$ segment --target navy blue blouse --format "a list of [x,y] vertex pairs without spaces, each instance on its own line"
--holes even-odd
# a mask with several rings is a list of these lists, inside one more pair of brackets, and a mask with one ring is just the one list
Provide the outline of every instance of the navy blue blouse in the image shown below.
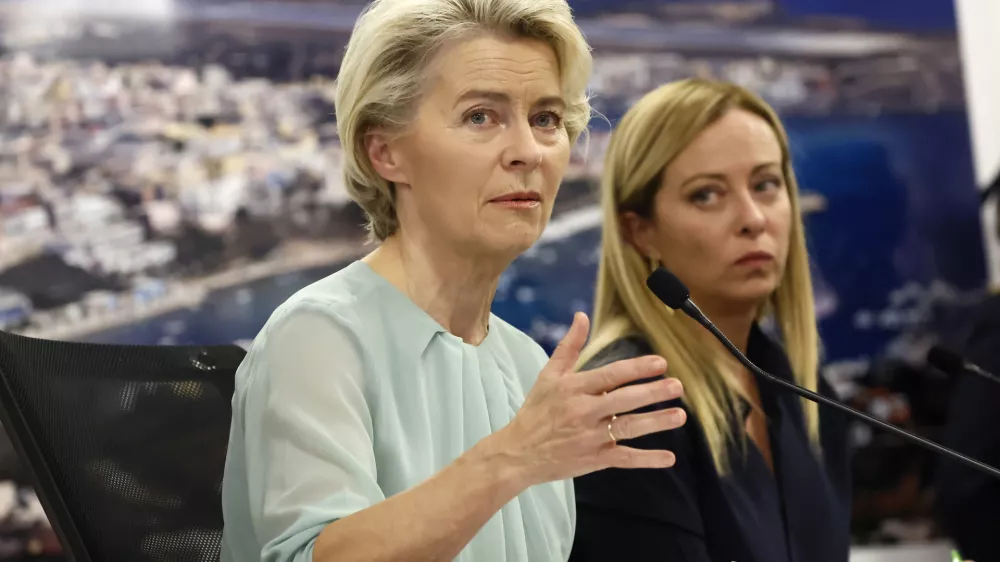
[[[621,442],[628,446],[646,449],[669,449],[677,455],[677,463],[670,469],[608,469],[575,479],[578,523],[570,562],[591,562],[615,560],[659,560],[678,562],[847,562],[850,548],[850,481],[846,418],[841,413],[820,407],[821,455],[816,454],[808,439],[800,397],[761,381],[760,392],[772,450],[773,472],[757,447],[750,440],[730,445],[731,474],[722,476],[716,471],[702,429],[692,414],[683,428]],[[747,357],[767,372],[791,381],[793,372],[782,348],[755,326],[749,341]],[[649,344],[639,338],[616,341],[589,362],[588,369],[618,360],[652,353]],[[654,408],[685,407],[678,400]],[[831,388],[821,380],[820,391],[832,396]],[[744,413],[749,415],[749,404],[742,404]]]

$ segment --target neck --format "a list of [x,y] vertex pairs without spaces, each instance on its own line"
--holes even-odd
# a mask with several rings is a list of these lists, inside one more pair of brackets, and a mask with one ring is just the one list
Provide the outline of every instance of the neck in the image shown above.
[[374,270],[407,296],[445,329],[469,344],[478,345],[487,335],[490,309],[500,275],[508,264],[496,258],[471,258],[457,254],[439,245],[414,243],[400,231],[385,240],[378,248],[363,259]]
[[[746,356],[750,333],[755,322],[758,308],[756,305],[747,307],[735,306],[731,303],[714,303],[710,301],[702,309],[705,314],[728,339]],[[760,401],[757,383],[755,377],[748,371],[734,358],[729,357],[729,353],[723,350],[721,342],[714,342],[719,346],[725,360],[730,362],[734,370],[735,379],[741,387],[745,397],[759,408]]]
[[710,301],[707,306],[699,305],[705,314],[745,356],[747,351],[750,332],[755,322],[758,309],[758,305],[741,307],[735,307],[731,304],[714,306]]

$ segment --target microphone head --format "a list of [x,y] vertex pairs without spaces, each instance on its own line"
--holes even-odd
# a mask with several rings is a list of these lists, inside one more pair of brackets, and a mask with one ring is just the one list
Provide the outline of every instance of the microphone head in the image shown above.
[[656,297],[669,307],[675,310],[681,309],[685,302],[689,300],[690,294],[688,288],[672,273],[663,267],[659,267],[648,276],[646,281],[647,287],[653,292]]
[[928,351],[926,359],[929,364],[946,373],[953,375],[962,373],[965,368],[965,360],[958,353],[938,345],[935,345]]

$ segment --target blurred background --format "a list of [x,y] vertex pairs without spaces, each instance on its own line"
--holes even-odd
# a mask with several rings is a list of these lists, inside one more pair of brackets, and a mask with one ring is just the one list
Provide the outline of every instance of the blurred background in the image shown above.
[[[299,288],[365,254],[363,216],[344,193],[332,95],[341,53],[363,1],[107,0],[0,0],[0,329],[46,338],[136,344],[249,343],[277,305]],[[881,418],[937,440],[948,417],[951,380],[925,365],[926,350],[938,341],[959,345],[967,335],[963,317],[980,303],[988,287],[987,265],[955,7],[949,0],[569,0],[596,55],[592,87],[596,111],[589,143],[578,145],[551,224],[541,242],[506,271],[493,310],[552,350],[576,310],[589,311],[600,235],[593,190],[610,130],[631,103],[659,84],[689,76],[715,77],[751,88],[779,109],[789,131],[805,207],[826,373],[846,401]],[[881,547],[943,544],[944,535],[932,519],[934,458],[912,446],[858,426],[855,430],[853,531],[859,558]],[[0,559],[62,559],[10,444],[0,440]]]

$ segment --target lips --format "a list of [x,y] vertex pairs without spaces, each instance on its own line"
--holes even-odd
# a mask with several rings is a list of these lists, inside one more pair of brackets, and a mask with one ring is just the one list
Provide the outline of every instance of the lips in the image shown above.
[[761,251],[757,252],[751,252],[744,255],[734,263],[738,265],[763,263],[775,259],[772,255],[766,252]]
[[516,211],[527,210],[533,210],[539,208],[541,204],[541,197],[539,193],[523,191],[510,193],[504,195],[490,200],[490,204],[494,205],[497,208]]
[[540,202],[541,198],[539,193],[535,192],[528,192],[524,191],[522,192],[517,192],[509,193],[499,197],[490,200],[490,202],[497,203],[531,202]]

